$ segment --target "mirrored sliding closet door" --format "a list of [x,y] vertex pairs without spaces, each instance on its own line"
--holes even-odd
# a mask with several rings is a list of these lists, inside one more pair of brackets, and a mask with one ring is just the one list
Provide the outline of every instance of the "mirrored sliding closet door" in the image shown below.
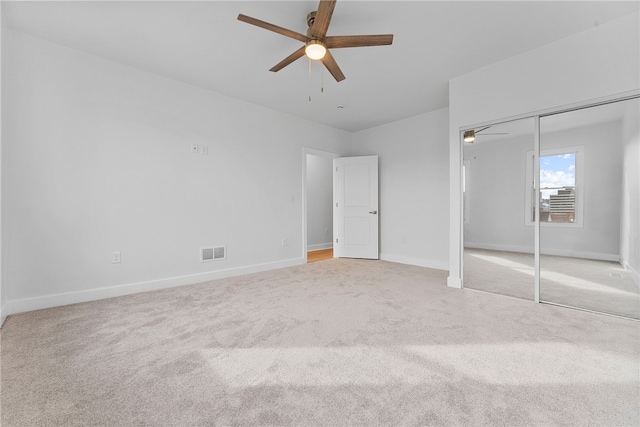
[[639,319],[640,315],[640,301],[638,275],[640,268],[640,137],[639,129],[640,99],[627,100],[548,116],[540,118],[540,273],[540,301]]
[[527,191],[533,184],[524,173],[529,158],[527,154],[534,151],[534,118],[528,118],[475,129],[466,133],[463,143],[463,200],[464,242],[463,275],[464,287],[502,294],[530,300],[534,300],[534,228],[525,221],[527,206],[532,205],[524,198],[532,197],[531,190]]

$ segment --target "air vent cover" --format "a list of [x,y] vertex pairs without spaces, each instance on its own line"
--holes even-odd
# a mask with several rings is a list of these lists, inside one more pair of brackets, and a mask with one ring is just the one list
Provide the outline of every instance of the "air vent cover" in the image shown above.
[[200,262],[207,262],[217,260],[221,260],[226,259],[226,246],[220,246],[219,247],[215,247],[201,248],[200,253]]

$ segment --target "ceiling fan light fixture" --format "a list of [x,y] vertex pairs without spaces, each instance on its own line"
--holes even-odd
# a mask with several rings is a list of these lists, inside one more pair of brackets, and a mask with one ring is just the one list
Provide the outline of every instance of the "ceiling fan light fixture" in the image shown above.
[[337,0],[319,0],[317,10],[307,14],[307,23],[308,27],[306,35],[254,18],[241,14],[237,16],[238,20],[279,34],[298,41],[305,43],[280,62],[268,70],[272,72],[277,72],[306,55],[311,60],[320,60],[324,66],[338,83],[346,78],[337,63],[330,50],[336,48],[344,48],[392,45],[394,34],[352,35],[334,36],[326,37]]
[[313,60],[318,60],[322,59],[326,55],[327,49],[321,41],[317,40],[311,40],[306,43],[305,52],[307,57]]
[[469,131],[465,131],[463,137],[464,142],[471,143],[473,143],[475,140],[475,131],[473,130],[467,130]]

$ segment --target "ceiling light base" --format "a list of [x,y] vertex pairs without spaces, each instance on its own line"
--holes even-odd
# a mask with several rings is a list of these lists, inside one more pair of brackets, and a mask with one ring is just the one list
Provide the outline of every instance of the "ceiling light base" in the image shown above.
[[473,143],[475,140],[475,131],[473,130],[469,130],[464,132],[463,137],[464,142],[471,143]]
[[327,50],[325,45],[319,40],[311,40],[306,43],[305,49],[305,53],[308,58],[314,60],[321,60],[326,54]]

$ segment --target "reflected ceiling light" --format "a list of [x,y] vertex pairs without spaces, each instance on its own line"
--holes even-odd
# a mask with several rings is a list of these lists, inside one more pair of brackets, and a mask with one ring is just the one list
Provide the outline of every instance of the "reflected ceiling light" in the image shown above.
[[463,137],[463,141],[468,143],[472,143],[476,140],[476,136],[495,135],[508,135],[508,132],[481,133],[488,129],[493,125],[489,125],[481,128],[477,130],[473,129],[464,131]]
[[471,143],[473,143],[475,140],[475,131],[473,130],[467,130],[469,131],[465,131],[463,137],[464,142]]
[[321,41],[317,40],[311,40],[306,43],[305,52],[307,57],[313,60],[318,60],[323,59],[327,51],[326,47],[324,45]]

